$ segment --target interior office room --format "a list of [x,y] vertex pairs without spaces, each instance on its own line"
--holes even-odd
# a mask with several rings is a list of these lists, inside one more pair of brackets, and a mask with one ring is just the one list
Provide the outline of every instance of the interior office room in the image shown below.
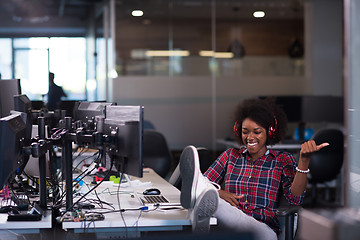
[[[358,90],[360,38],[359,21],[360,4],[355,0],[123,0],[10,0],[0,2],[0,79],[20,79],[21,92],[31,100],[33,111],[46,113],[49,71],[55,73],[55,83],[63,88],[67,96],[62,98],[58,108],[66,111],[66,115],[75,118],[74,108],[83,102],[101,106],[114,103],[118,106],[142,106],[136,116],[142,118],[144,132],[141,138],[153,144],[143,144],[144,173],[132,172],[144,183],[155,181],[167,185],[176,169],[182,150],[189,144],[205,150],[207,166],[229,147],[238,146],[234,140],[233,127],[234,108],[244,99],[272,97],[284,107],[289,119],[287,136],[277,147],[298,156],[302,141],[313,138],[320,130],[333,129],[341,131],[343,148],[332,155],[333,160],[326,159],[309,171],[323,180],[309,180],[303,206],[296,210],[294,228],[283,232],[296,233],[295,239],[355,239],[359,232],[360,176],[359,149],[359,103]],[[112,215],[111,221],[120,221],[111,234],[105,233],[112,228],[96,221],[86,227],[73,221],[65,221],[58,227],[55,219],[43,218],[37,229],[31,229],[31,221],[20,227],[18,223],[8,223],[5,216],[0,227],[6,236],[14,238],[23,234],[27,239],[36,238],[43,233],[48,237],[87,238],[85,232],[98,239],[141,237],[165,238],[174,232],[191,232],[191,226],[184,212],[167,214],[159,212],[148,219],[142,215],[131,216],[135,223],[130,227]],[[155,164],[145,155],[162,148],[167,156],[163,164],[159,161]],[[70,156],[60,150],[58,165],[70,164]],[[165,216],[174,221],[168,226],[162,226]],[[216,218],[210,221],[216,238]],[[150,140],[150,134],[156,134],[160,142]],[[168,187],[165,191],[179,193],[178,189]],[[67,206],[79,196],[67,200]],[[141,226],[141,217],[145,223],[151,225]],[[243,239],[253,239],[244,233]],[[278,239],[286,239],[283,233]]]

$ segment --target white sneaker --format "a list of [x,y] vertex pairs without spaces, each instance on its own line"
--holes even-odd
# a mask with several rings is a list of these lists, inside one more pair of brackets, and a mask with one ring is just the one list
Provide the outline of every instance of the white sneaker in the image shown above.
[[[189,209],[193,209],[200,195],[205,192],[209,190],[214,190],[218,198],[218,194],[217,190],[221,188],[217,185],[218,189],[205,177],[201,174],[200,167],[199,158],[197,150],[194,146],[188,146],[184,148],[184,149],[180,157],[180,171],[182,183],[181,192],[181,204],[184,208]],[[217,207],[217,201],[216,204]]]
[[189,210],[191,225],[192,223],[192,231],[197,233],[204,232],[209,232],[210,228],[210,219],[211,217],[215,212],[217,208],[218,204],[218,193],[216,189],[210,189],[206,191],[205,191],[198,197],[193,210]]

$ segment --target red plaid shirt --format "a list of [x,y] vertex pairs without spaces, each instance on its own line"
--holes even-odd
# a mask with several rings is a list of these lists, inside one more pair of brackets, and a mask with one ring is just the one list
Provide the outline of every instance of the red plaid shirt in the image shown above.
[[245,194],[244,198],[241,199],[238,208],[248,215],[267,224],[277,233],[280,231],[279,222],[276,216],[276,210],[280,201],[279,190],[282,187],[284,195],[291,204],[296,205],[301,205],[305,192],[299,197],[291,194],[291,185],[295,175],[296,161],[291,153],[268,150],[266,154],[253,162],[248,154],[246,149],[242,149],[230,148],[221,154],[217,159],[204,174],[211,182],[220,183],[224,179],[225,188],[224,190],[238,195]]

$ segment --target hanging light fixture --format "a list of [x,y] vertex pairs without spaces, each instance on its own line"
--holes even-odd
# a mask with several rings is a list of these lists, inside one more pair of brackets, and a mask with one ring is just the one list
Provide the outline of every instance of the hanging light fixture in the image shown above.
[[265,17],[265,12],[260,10],[258,11],[253,12],[253,16],[256,18],[261,18]]
[[132,16],[135,17],[140,17],[144,15],[142,14],[144,14],[142,10],[137,9],[132,11]]

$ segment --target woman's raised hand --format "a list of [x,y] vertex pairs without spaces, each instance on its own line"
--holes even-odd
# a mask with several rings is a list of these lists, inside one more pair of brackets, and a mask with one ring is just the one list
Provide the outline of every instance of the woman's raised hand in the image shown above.
[[310,158],[312,153],[316,152],[323,148],[330,145],[328,144],[330,143],[323,143],[319,145],[316,144],[314,140],[310,140],[308,141],[303,143],[301,147],[300,153],[300,157],[303,158]]

